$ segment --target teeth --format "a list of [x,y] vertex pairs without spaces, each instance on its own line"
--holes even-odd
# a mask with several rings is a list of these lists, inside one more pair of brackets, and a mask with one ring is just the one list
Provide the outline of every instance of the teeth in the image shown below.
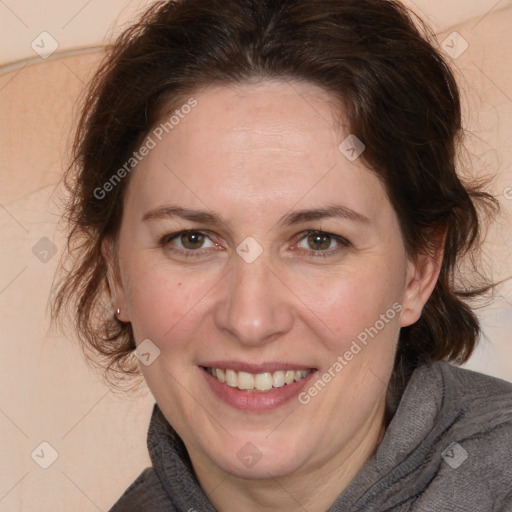
[[271,389],[272,389],[273,382],[273,378],[271,373],[268,372],[260,374],[257,374],[255,380],[255,388],[258,390],[263,391],[267,391]]
[[285,385],[285,375],[284,371],[277,371],[273,373],[273,381],[272,383],[273,387],[277,388],[282,387]]
[[238,383],[238,379],[236,374],[237,373],[232,370],[227,369],[229,370],[226,370],[225,375],[226,383],[231,387],[237,387]]
[[273,372],[268,372],[257,374],[253,374],[241,371],[237,372],[230,369],[208,368],[207,370],[210,374],[218,379],[221,383],[225,383],[231,387],[236,387],[241,390],[245,390],[268,391],[274,388],[279,388],[300,380],[308,375],[311,370],[281,370]]
[[251,390],[255,388],[255,380],[253,375],[249,373],[245,372],[238,372],[238,388],[242,390]]
[[301,379],[307,375],[308,371],[306,370],[297,370],[299,371],[295,371],[294,380],[297,381]]

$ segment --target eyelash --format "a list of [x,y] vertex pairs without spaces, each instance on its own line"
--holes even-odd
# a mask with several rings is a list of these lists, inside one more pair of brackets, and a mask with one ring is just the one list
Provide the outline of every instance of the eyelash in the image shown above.
[[[310,250],[299,248],[299,249],[308,253],[310,257],[316,258],[319,257],[328,257],[338,252],[343,248],[351,246],[351,243],[345,238],[328,232],[317,230],[308,230],[301,233],[294,239],[297,244],[311,235],[326,235],[339,244],[340,245],[332,249],[323,250]],[[164,235],[159,241],[159,247],[168,247],[171,242],[183,235],[188,234],[199,234],[210,239],[214,243],[208,231],[196,230],[184,230]],[[186,250],[173,248],[171,250],[180,254],[186,257],[193,257],[204,256],[205,252],[200,252],[201,248],[194,250],[190,249]]]
[[[204,236],[210,238],[210,234],[206,231],[198,230],[183,230],[178,232],[167,234],[162,237],[159,242],[159,247],[168,247],[170,243],[175,239],[185,234],[191,234],[191,233],[203,235]],[[201,254],[201,249],[191,250],[185,250],[177,248],[171,248],[170,250],[186,257],[193,257],[202,256],[206,253],[202,252]]]
[[334,248],[326,250],[316,250],[318,251],[303,249],[309,253],[311,257],[328,257],[333,255],[339,252],[343,248],[347,248],[352,244],[345,238],[328,232],[317,230],[308,230],[300,234],[300,238],[298,238],[297,243],[305,239],[311,235],[325,235],[329,237],[333,240],[337,242],[338,246]]

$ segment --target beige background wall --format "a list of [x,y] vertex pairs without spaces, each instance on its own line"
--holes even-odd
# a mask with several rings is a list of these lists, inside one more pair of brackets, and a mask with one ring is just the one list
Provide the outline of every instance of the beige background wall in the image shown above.
[[[48,331],[46,302],[55,267],[64,247],[63,233],[58,228],[58,183],[67,159],[67,149],[74,120],[73,105],[101,55],[101,45],[135,14],[144,1],[48,1],[8,0],[0,2],[0,228],[3,240],[0,259],[0,454],[0,512],[32,511],[75,512],[106,511],[132,480],[149,464],[145,438],[153,400],[147,390],[135,395],[116,396],[83,361],[74,341]],[[433,25],[457,69],[464,90],[465,118],[472,135],[469,148],[479,171],[498,173],[493,185],[504,210],[486,245],[486,256],[497,280],[512,272],[512,70],[509,50],[512,45],[512,4],[511,0],[437,1],[408,2]],[[512,283],[501,287],[495,303],[480,313],[485,331],[479,350],[466,366],[512,381]],[[51,50],[54,39],[59,46],[51,56],[42,59],[31,46],[33,40],[41,53]],[[58,458],[45,470],[41,466],[51,462],[54,449]],[[458,56],[466,40],[468,49]]]

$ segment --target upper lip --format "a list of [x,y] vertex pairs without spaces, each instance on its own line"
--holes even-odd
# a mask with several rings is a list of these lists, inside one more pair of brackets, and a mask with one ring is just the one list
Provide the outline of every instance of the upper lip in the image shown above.
[[277,361],[257,363],[250,363],[238,361],[209,361],[198,364],[202,367],[221,369],[230,369],[236,371],[240,371],[255,374],[278,371],[281,370],[314,370],[314,368],[310,366],[291,362],[277,362]]

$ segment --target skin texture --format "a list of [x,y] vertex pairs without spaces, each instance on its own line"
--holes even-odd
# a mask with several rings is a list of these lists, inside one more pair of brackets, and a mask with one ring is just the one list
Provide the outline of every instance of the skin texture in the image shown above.
[[[397,217],[379,179],[358,158],[351,163],[337,147],[351,131],[334,127],[333,105],[322,90],[311,84],[263,81],[244,85],[210,87],[193,95],[198,105],[148,154],[131,175],[124,206],[124,215],[117,244],[103,246],[111,267],[110,285],[115,306],[121,309],[120,320],[132,323],[137,343],[149,338],[161,352],[150,366],[141,365],[146,381],[167,419],[185,442],[199,481],[218,511],[297,510],[298,502],[310,512],[327,510],[377,448],[384,434],[385,391],[390,378],[400,327],[414,324],[433,289],[440,266],[425,256],[407,259]],[[224,360],[252,363],[279,361],[318,369],[318,377],[328,371],[362,331],[374,325],[396,302],[403,307],[306,406],[295,398],[276,409],[263,412],[240,411],[222,402],[210,389],[199,365],[205,361]],[[299,210],[327,208],[339,204],[368,217],[367,223],[335,216],[283,226],[282,217]],[[146,213],[165,204],[216,213],[223,221],[216,225],[174,217],[141,220]],[[251,235],[264,252],[250,264],[236,253],[237,246]],[[163,235],[194,229],[210,232],[203,245],[191,246],[190,238],[170,237],[161,245]],[[250,442],[262,457],[249,468],[237,455]],[[308,239],[307,230],[319,230],[349,240],[348,246],[332,238]]]

